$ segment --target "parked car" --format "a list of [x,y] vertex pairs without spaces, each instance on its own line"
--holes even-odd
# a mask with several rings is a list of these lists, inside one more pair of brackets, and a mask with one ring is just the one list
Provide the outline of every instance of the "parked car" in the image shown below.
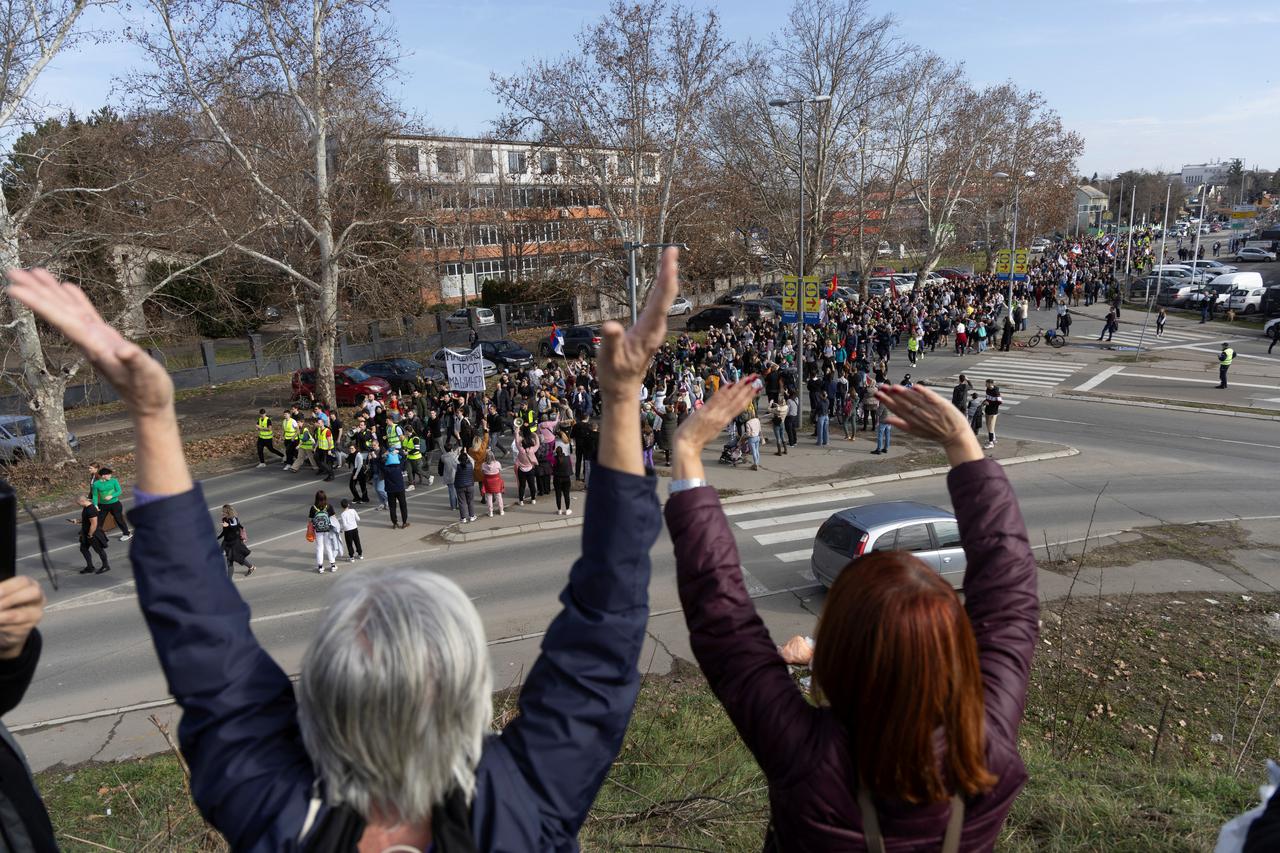
[[1229,294],[1224,302],[1225,307],[1241,313],[1251,314],[1261,310],[1266,287],[1261,272],[1235,272],[1218,276],[1210,283],[1212,287],[1222,286],[1227,288]]
[[1273,329],[1280,324],[1280,317],[1268,321],[1264,324],[1262,332],[1264,336],[1270,338],[1272,334]]
[[781,315],[783,312],[783,306],[782,299],[779,297],[770,296],[759,300],[760,302],[768,305],[773,310],[776,315]]
[[706,331],[713,327],[720,327],[729,323],[737,315],[733,308],[725,306],[712,306],[706,308],[689,318],[686,324],[686,329],[693,331]]
[[1198,310],[1206,299],[1212,298],[1214,306],[1226,308],[1233,285],[1222,283],[1212,283],[1192,288],[1185,301],[1185,307]]
[[913,273],[900,273],[892,276],[900,292],[910,292],[914,289],[917,275]]
[[[478,307],[472,308],[462,308],[458,309],[446,317],[445,324],[450,328],[465,328],[473,325],[477,327],[492,325],[496,324],[496,317],[491,309]],[[474,324],[471,320],[474,316]]]
[[[424,379],[429,377],[423,375],[423,371],[428,369],[413,359],[403,358],[386,359],[370,361],[361,365],[359,369],[372,376],[381,378],[387,381],[393,391],[403,393],[412,390],[415,384],[415,379],[422,374]],[[433,368],[432,372],[438,374]],[[430,378],[440,378],[436,376]]]
[[492,362],[500,369],[519,370],[527,369],[533,365],[533,354],[513,341],[505,339],[490,341],[481,341],[480,345],[483,357]]
[[[447,377],[447,353],[452,353],[457,356],[465,356],[471,351],[465,348],[450,348],[446,347],[438,350],[432,354],[430,361]],[[487,378],[495,375],[498,369],[494,362],[486,358],[482,358],[483,375]]]
[[876,251],[877,257],[890,257],[893,253],[892,248],[888,241],[883,241],[883,240],[878,243]]
[[1167,279],[1160,281],[1154,276],[1148,276],[1147,279],[1151,284],[1153,290],[1159,284],[1160,289],[1156,299],[1158,305],[1169,307],[1185,307],[1190,294],[1195,287],[1190,282],[1182,283],[1170,283]]
[[1237,272],[1238,268],[1221,262],[1217,260],[1210,259],[1206,260],[1193,260],[1185,262],[1185,266],[1199,272],[1209,273],[1213,275],[1220,275]]
[[935,270],[942,278],[951,281],[969,281],[973,276],[972,271],[967,271],[953,267],[948,267]]
[[[34,417],[25,415],[0,415],[0,464],[16,463],[36,457],[36,446],[37,432]],[[70,448],[74,451],[80,450],[80,442],[74,433],[68,432],[67,439]]]
[[825,521],[816,534],[811,560],[812,575],[828,588],[849,564],[865,554],[888,550],[907,551],[931,566],[956,587],[960,586],[966,565],[957,522],[954,515],[944,509],[912,501],[892,501],[865,505],[838,511]]
[[891,276],[898,272],[896,270],[886,266],[879,266],[872,269],[869,274],[869,277],[882,277]]
[[[563,353],[566,357],[570,356],[593,357],[597,355],[601,339],[599,326],[571,326],[561,329],[564,335]],[[549,357],[555,355],[553,351],[549,340],[543,340],[539,345],[539,352],[542,357]]]
[[691,302],[683,295],[677,295],[672,304],[668,312],[668,316],[681,316],[691,313],[693,306]]
[[[385,379],[373,376],[356,367],[344,365],[334,367],[335,382],[336,406],[352,406],[363,400],[367,394],[371,393],[380,398],[391,391],[391,386]],[[303,400],[315,400],[315,369],[305,369],[294,372],[292,376],[292,391],[295,398]]]
[[718,304],[725,305],[732,305],[740,303],[747,300],[758,299],[763,296],[762,288],[758,285],[743,285],[732,289],[718,300]]
[[761,299],[743,301],[740,306],[741,315],[744,319],[751,320],[759,319],[768,320],[772,319],[776,315],[773,307],[768,301]]
[[1234,259],[1238,262],[1274,262],[1276,259],[1276,254],[1267,250],[1255,247],[1246,247],[1241,249],[1236,254]]
[[1280,314],[1280,285],[1272,285],[1267,287],[1262,299],[1260,310],[1264,316],[1272,316]]

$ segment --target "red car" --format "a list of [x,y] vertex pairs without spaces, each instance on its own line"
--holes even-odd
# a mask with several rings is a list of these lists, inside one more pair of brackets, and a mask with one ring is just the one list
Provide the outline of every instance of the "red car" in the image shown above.
[[[354,406],[363,400],[367,394],[371,393],[380,398],[389,393],[391,389],[389,383],[384,379],[373,376],[357,368],[345,365],[335,366],[336,404],[340,406]],[[292,390],[295,398],[315,399],[315,369],[307,369],[293,372],[292,380]]]
[[972,272],[961,269],[949,267],[936,270],[937,274],[946,279],[954,281],[969,281],[973,276]]
[[884,266],[880,266],[872,269],[869,277],[890,277],[896,274],[898,272],[892,268]]

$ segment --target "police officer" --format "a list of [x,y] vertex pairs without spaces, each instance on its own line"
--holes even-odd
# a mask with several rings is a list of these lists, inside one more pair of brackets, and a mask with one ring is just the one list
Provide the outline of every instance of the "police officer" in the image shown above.
[[284,470],[291,470],[293,465],[297,458],[300,427],[298,422],[290,409],[285,409],[283,413],[282,426],[282,434],[285,453]]
[[1219,389],[1225,389],[1228,387],[1227,382],[1228,371],[1235,357],[1235,353],[1228,343],[1224,342],[1222,345],[1222,350],[1218,356],[1220,383],[1217,387]]
[[318,472],[325,474],[325,482],[334,480],[333,459],[332,455],[335,445],[333,432],[329,426],[321,422],[317,422],[315,459]]
[[407,462],[409,470],[409,482],[406,490],[411,491],[415,489],[416,485],[421,479],[424,473],[423,452],[423,438],[415,432],[411,431],[403,436],[402,443],[404,450],[404,457]]
[[259,461],[257,468],[266,468],[265,453],[267,450],[279,458],[284,459],[284,454],[275,448],[273,442],[274,434],[270,419],[265,409],[260,409],[257,421],[257,453]]

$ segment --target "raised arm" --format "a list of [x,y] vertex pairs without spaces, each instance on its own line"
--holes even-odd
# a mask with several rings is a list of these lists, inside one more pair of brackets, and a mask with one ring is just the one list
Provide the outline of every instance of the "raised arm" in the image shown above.
[[[675,249],[666,250],[661,271],[638,322],[626,335],[617,321],[603,325],[604,341],[597,364],[606,398],[597,466],[593,467],[584,520],[582,555],[572,567],[568,585],[559,597],[564,608],[549,626],[539,655],[521,692],[518,718],[504,730],[497,749],[486,750],[480,776],[506,774],[512,765],[526,783],[538,810],[542,849],[569,849],[621,745],[639,689],[640,678],[637,666],[648,618],[649,552],[662,526],[653,479],[645,476],[640,454],[638,409],[639,385],[651,357],[665,337],[666,313],[677,291],[678,267]],[[477,840],[483,843],[494,813],[476,812]],[[486,810],[500,807],[490,799],[482,805]]]
[[958,410],[921,385],[908,389],[890,385],[878,394],[893,413],[888,422],[942,443],[953,466],[947,480],[966,556],[965,603],[978,646],[988,720],[1006,739],[1014,739],[1023,713],[1031,659],[1038,634],[1039,613],[1035,562],[1015,494],[1000,464],[985,457],[973,433]]
[[[736,544],[714,488],[706,485],[676,492],[668,500],[665,513],[675,551],[679,592],[695,658],[743,739],[768,776],[781,779],[787,768],[804,765],[795,759],[807,738],[810,706],[799,691],[745,588]],[[676,431],[673,458],[673,482],[705,479],[700,453],[708,442],[715,439],[752,398],[754,377],[748,377],[717,392]]]
[[313,770],[301,744],[292,687],[286,676],[258,644],[249,627],[249,611],[228,579],[201,489],[193,484],[185,461],[173,403],[173,385],[166,371],[154,360],[104,321],[78,287],[60,283],[44,270],[10,270],[10,294],[67,337],[114,388],[132,416],[137,452],[136,508],[129,514],[137,531],[130,548],[139,600],[170,690],[184,711],[179,730],[180,744],[191,769],[191,793],[204,815],[237,849],[283,850],[303,820]]

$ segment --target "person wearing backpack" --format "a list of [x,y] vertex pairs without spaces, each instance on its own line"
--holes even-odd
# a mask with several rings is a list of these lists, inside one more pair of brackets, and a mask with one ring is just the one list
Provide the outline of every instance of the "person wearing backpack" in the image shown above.
[[337,572],[336,560],[340,550],[335,520],[337,514],[323,490],[318,490],[308,513],[309,523],[309,531],[314,537],[317,568],[317,573],[324,573],[326,556],[328,560],[330,572]]
[[219,537],[226,561],[228,577],[234,579],[235,574],[234,565],[238,563],[246,568],[245,576],[247,577],[255,571],[255,566],[247,560],[251,552],[248,546],[246,529],[240,522],[232,505],[224,504],[221,509],[222,515]]

